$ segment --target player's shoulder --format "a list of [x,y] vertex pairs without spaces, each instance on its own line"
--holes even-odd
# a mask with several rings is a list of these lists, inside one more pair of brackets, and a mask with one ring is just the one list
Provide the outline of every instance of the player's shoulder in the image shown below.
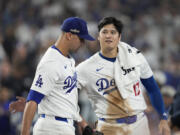
[[37,67],[37,70],[43,70],[44,72],[44,70],[48,72],[49,71],[53,71],[54,70],[55,71],[59,65],[58,60],[54,58],[54,55],[52,55],[51,50],[50,48],[49,48],[42,57]]
[[120,45],[123,46],[124,50],[125,48],[128,53],[140,54],[141,52],[141,51],[137,49],[138,48],[132,46],[129,44],[125,42],[122,42],[121,40]]
[[56,61],[52,61],[50,60],[48,61],[42,61],[38,64],[37,69],[38,71],[49,72],[55,71],[58,69],[56,67],[58,66],[52,66],[54,65],[58,65],[54,62]]
[[96,63],[99,56],[98,57],[98,53],[96,53],[89,58],[82,62],[76,67],[77,71],[83,71],[88,70],[92,68],[92,65],[93,67],[95,63]]

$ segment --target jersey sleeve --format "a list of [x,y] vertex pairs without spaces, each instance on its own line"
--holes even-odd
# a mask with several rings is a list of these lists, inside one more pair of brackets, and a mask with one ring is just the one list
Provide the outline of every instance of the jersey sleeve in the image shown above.
[[84,71],[82,67],[83,66],[77,66],[76,68],[77,76],[77,80],[78,80],[77,84],[77,88],[80,90],[81,90],[85,87],[86,81],[84,75],[86,74],[83,73]]
[[26,102],[29,102],[31,100],[35,101],[38,105],[44,97],[44,95],[36,91],[32,90],[31,89],[27,97]]
[[140,69],[140,77],[143,79],[150,78],[153,74],[153,73],[147,61],[144,56],[140,53],[136,54],[139,56],[141,62]]
[[53,89],[53,85],[57,77],[57,74],[55,69],[54,67],[56,66],[50,66],[53,64],[43,64],[45,65],[40,65],[42,66],[37,67],[36,72],[31,88],[31,90],[33,90],[43,94],[44,95],[48,95]]

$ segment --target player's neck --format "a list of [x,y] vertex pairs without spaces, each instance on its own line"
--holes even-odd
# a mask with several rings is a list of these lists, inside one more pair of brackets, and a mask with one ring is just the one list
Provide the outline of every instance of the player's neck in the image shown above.
[[67,43],[63,43],[65,42],[61,39],[63,38],[58,38],[58,39],[55,44],[56,48],[58,48],[62,54],[66,57],[68,57],[69,53],[69,51],[66,44]]
[[116,57],[118,52],[117,49],[118,48],[111,50],[101,50],[102,55],[108,58],[115,58]]

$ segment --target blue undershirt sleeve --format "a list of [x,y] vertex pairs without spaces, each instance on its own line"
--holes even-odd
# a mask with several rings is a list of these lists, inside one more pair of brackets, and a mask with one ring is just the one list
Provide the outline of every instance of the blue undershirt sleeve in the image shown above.
[[27,97],[26,102],[30,101],[31,100],[35,101],[38,105],[39,104],[43,98],[45,96],[43,94],[33,90],[30,90],[30,91]]
[[160,115],[160,119],[164,119],[167,120],[167,114],[165,113],[165,109],[163,100],[162,96],[160,92],[160,90],[153,76],[149,77],[151,78],[143,79],[141,79],[142,84],[143,84],[147,91],[150,98],[150,100],[153,106],[159,114]]

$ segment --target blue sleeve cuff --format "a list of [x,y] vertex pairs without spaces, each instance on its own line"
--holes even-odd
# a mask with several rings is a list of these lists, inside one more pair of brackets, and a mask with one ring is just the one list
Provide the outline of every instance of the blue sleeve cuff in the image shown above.
[[30,101],[31,100],[35,101],[38,105],[39,104],[43,98],[45,96],[43,94],[33,90],[30,90],[30,91],[27,97],[26,102]]
[[167,113],[162,113],[164,114],[160,115],[160,119],[163,120],[167,120],[168,118],[168,117]]

